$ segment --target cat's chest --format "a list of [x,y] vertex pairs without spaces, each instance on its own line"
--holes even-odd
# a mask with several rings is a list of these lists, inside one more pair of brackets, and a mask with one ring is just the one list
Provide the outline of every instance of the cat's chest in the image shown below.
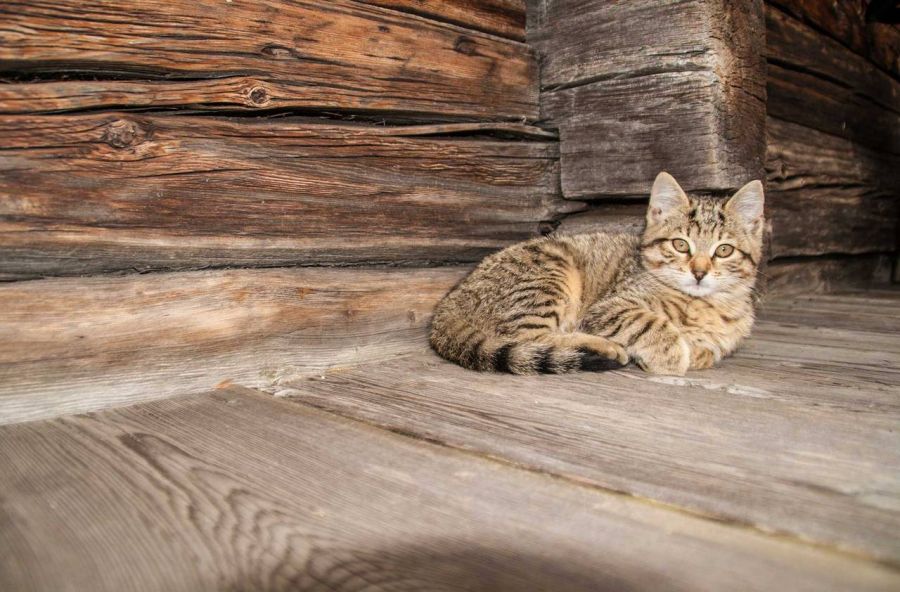
[[681,330],[686,337],[691,340],[704,341],[712,340],[727,342],[738,339],[748,334],[752,321],[752,314],[750,308],[744,305],[717,306],[704,300],[695,299],[679,303],[673,303],[667,307],[668,316],[673,324]]

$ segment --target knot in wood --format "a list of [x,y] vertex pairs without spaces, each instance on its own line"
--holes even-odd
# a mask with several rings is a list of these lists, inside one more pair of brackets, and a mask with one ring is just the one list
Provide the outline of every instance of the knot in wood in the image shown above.
[[477,45],[475,41],[468,37],[464,36],[459,36],[454,45],[454,51],[465,55],[472,56],[477,54]]
[[104,132],[103,141],[115,148],[125,148],[140,143],[144,138],[146,134],[139,124],[133,121],[120,119],[110,123]]
[[249,93],[249,97],[252,103],[256,105],[264,105],[269,102],[269,96],[265,88],[259,87],[254,87]]

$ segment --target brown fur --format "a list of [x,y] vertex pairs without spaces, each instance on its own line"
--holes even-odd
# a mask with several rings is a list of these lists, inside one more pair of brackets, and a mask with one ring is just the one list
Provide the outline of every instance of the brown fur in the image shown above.
[[[685,195],[672,177],[662,172],[655,181],[648,210],[646,228],[642,236],[594,234],[540,238],[516,245],[489,256],[438,305],[432,324],[431,344],[440,355],[469,369],[507,371],[518,374],[615,369],[633,360],[647,372],[682,375],[690,368],[708,368],[733,351],[753,325],[752,293],[762,246],[762,185],[756,181],[745,186],[726,203],[712,198]],[[716,256],[716,249],[725,243],[735,248],[729,256]],[[683,239],[691,249],[687,254],[677,251],[673,239]]]

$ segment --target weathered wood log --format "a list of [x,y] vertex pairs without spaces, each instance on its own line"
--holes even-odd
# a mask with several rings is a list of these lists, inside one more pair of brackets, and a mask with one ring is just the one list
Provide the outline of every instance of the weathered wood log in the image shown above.
[[526,27],[526,6],[524,0],[356,0],[361,2],[419,15],[429,19],[456,24],[465,28],[477,30],[520,41],[525,41]]
[[563,195],[568,198],[588,199],[610,195],[646,194],[659,170],[669,170],[687,189],[732,189],[761,176],[764,151],[765,82],[763,2],[759,1],[736,3],[719,0],[690,0],[662,3],[645,0],[623,3],[573,1],[544,2],[530,34],[537,40],[544,63],[542,70],[542,116],[560,128]]
[[895,250],[898,222],[900,218],[900,203],[895,192],[867,189],[863,187],[810,187],[784,191],[771,191],[767,193],[768,211],[772,221],[771,257],[836,253],[889,252]]
[[370,360],[382,360],[427,348],[426,327],[433,306],[466,271],[456,267],[425,270],[237,270],[84,278],[64,278],[0,284],[0,424],[49,417],[210,389],[223,380],[272,389],[283,379]]
[[869,255],[844,256],[803,257],[783,259],[770,262],[767,269],[767,295],[771,297],[828,292],[852,288],[856,289],[887,285],[890,280],[892,258],[883,254],[871,254]]
[[643,231],[646,209],[646,203],[624,204],[606,204],[601,202],[591,209],[586,211],[565,216],[554,232],[558,234],[567,235],[596,232],[636,234]]
[[[391,127],[279,119],[270,120],[111,114],[74,116],[0,116],[0,273],[7,278],[81,274],[116,270],[186,269],[210,266],[253,266],[339,264],[363,262],[421,263],[431,261],[473,261],[502,246],[540,233],[546,221],[582,207],[557,197],[557,146],[542,130],[518,125],[465,124]],[[514,135],[511,141],[488,136],[492,131]]]
[[[537,115],[537,64],[529,48],[522,43],[350,0],[288,2],[284,0],[224,3],[212,0],[151,0],[139,3],[100,1],[48,0],[44,2],[5,2],[0,9],[4,26],[0,33],[0,72],[58,77],[89,78],[44,86],[19,83],[5,88],[1,100],[19,112],[35,99],[32,109],[42,111],[80,108],[173,105],[263,108],[357,109],[485,118],[530,119]],[[107,94],[97,78],[118,79]]]
[[783,10],[792,16],[812,25],[861,55],[870,59],[876,64],[897,76],[900,72],[900,65],[897,60],[900,55],[900,49],[895,40],[900,39],[900,33],[895,26],[879,23],[866,23],[866,3],[856,0],[833,0],[825,3],[820,0],[767,0],[767,4],[773,5]]
[[782,191],[812,186],[861,186],[873,189],[879,188],[892,189],[900,185],[900,156],[871,149],[855,142],[801,125],[769,116],[767,120],[767,157],[766,164],[768,188]]
[[269,592],[317,590],[384,592],[403,590],[469,590],[475,592],[596,592],[600,590],[719,590],[732,588],[736,580],[745,592],[779,590],[885,592],[898,585],[898,573],[869,561],[676,512],[661,506],[539,475],[376,429],[327,413],[231,387],[206,395],[165,400],[89,415],[0,428],[0,471],[4,476],[1,588],[18,591],[74,588],[99,592],[262,590]]
[[900,154],[900,81],[873,67],[869,61],[776,8],[770,7],[767,12],[768,61],[768,114],[778,118],[802,124],[830,134],[846,138],[878,150]]
[[769,117],[767,128],[768,139],[767,170],[767,206],[773,224],[772,253],[773,257],[830,253],[888,252],[894,249],[900,213],[900,202],[897,198],[897,187],[900,182],[900,156],[868,149],[854,142],[799,125]]

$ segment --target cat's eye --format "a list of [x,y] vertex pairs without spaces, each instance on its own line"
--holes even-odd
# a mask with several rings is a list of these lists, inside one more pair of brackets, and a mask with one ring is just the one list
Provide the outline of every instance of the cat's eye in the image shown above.
[[716,248],[715,252],[715,256],[721,258],[725,258],[730,256],[735,250],[733,246],[728,244],[721,244]]
[[672,245],[675,250],[682,253],[688,253],[690,249],[689,244],[683,239],[677,238],[672,240]]

